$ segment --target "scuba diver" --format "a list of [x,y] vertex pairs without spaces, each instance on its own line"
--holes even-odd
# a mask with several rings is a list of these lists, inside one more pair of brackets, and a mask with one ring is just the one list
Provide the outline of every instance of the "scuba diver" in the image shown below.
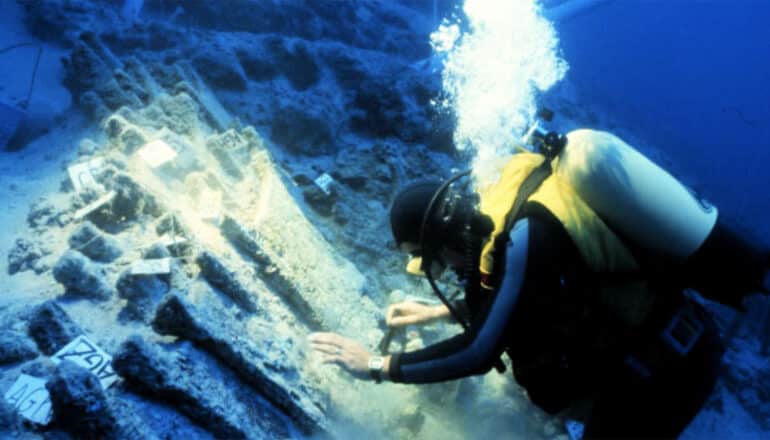
[[[460,174],[444,182],[424,181],[407,186],[396,196],[389,215],[396,246],[413,256],[407,270],[425,275],[443,304],[433,306],[408,301],[389,306],[385,322],[392,327],[417,324],[452,316],[464,326],[464,333],[415,351],[377,356],[354,340],[332,333],[314,333],[309,338],[312,348],[322,354],[325,362],[336,364],[357,378],[419,384],[451,380],[505,368],[500,358],[504,352],[510,357],[514,376],[534,404],[553,415],[582,402],[591,401],[583,438],[612,437],[672,438],[679,435],[702,407],[716,383],[724,350],[718,329],[700,297],[689,290],[741,310],[744,296],[767,291],[769,256],[731,231],[718,217],[716,208],[694,196],[690,191],[619,138],[601,131],[577,130],[564,135],[533,130],[527,135],[538,153],[527,151],[515,154],[495,182],[470,191],[459,187]],[[452,268],[464,287],[464,299],[451,302],[444,297],[434,280],[445,267]]]

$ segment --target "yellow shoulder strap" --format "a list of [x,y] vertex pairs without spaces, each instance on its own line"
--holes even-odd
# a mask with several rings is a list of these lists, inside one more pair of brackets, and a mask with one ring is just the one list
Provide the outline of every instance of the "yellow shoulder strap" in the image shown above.
[[501,172],[500,178],[493,184],[480,190],[480,211],[492,220],[494,228],[483,248],[480,264],[480,270],[483,276],[487,276],[492,273],[494,266],[495,239],[504,232],[506,217],[516,199],[519,189],[524,181],[545,159],[542,155],[531,153],[518,153],[511,158]]

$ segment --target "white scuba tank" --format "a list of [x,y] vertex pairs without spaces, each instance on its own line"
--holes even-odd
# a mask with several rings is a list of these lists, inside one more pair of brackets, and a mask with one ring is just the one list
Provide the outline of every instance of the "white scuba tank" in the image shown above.
[[675,178],[622,140],[607,132],[582,129],[567,133],[567,145],[560,155],[554,172],[566,178],[573,186],[576,191],[594,210],[611,227],[640,245],[660,254],[683,260],[694,253],[708,237],[717,220],[718,209],[697,197]]

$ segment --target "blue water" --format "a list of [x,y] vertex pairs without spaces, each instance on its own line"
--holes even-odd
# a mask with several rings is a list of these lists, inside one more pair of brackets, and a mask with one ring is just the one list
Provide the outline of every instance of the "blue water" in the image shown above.
[[672,159],[672,168],[721,208],[724,215],[737,221],[770,243],[770,197],[767,192],[770,187],[770,71],[770,2],[761,0],[690,0],[615,0],[557,25],[564,57],[571,65],[567,76],[577,87],[586,105],[600,112],[609,112],[618,122],[666,153]]

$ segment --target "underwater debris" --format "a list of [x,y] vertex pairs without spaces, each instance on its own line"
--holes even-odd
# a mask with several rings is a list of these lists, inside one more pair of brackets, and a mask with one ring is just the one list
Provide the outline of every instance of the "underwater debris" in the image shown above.
[[158,345],[146,342],[140,337],[135,335],[126,340],[120,347],[113,359],[114,370],[142,393],[173,405],[190,418],[200,424],[217,437],[238,439],[247,438],[286,438],[289,434],[287,428],[278,415],[269,411],[257,396],[240,389],[234,384],[222,381],[222,374],[213,373],[211,362],[187,344],[178,344],[173,351],[165,351]]
[[28,334],[35,342],[39,350],[44,354],[50,356],[56,353],[74,338],[83,333],[81,329],[76,325],[65,311],[54,301],[51,300],[38,306],[32,311],[28,327]]
[[53,422],[78,438],[120,437],[120,425],[112,411],[99,381],[89,370],[70,361],[65,360],[56,367],[53,375],[46,384],[49,393],[54,416]]
[[34,270],[36,274],[42,273],[50,268],[40,259],[52,253],[40,244],[23,238],[18,238],[9,252],[8,257],[8,274],[11,275],[28,270]]
[[158,275],[141,275],[135,274],[129,269],[121,274],[116,285],[119,297],[127,300],[126,304],[121,316],[126,318],[145,322],[149,322],[154,312],[154,307],[160,299],[170,288],[170,284],[168,280],[168,276]]
[[51,197],[49,198],[43,198],[39,199],[33,203],[27,216],[27,223],[31,228],[36,229],[54,226],[64,226],[69,222],[67,210],[61,197]]
[[[195,342],[228,365],[247,383],[259,390],[269,400],[288,414],[307,433],[322,431],[327,422],[320,401],[302,381],[299,372],[299,365],[292,364],[294,358],[288,351],[287,341],[279,341],[267,328],[263,334],[251,334],[234,316],[223,307],[212,302],[211,295],[206,295],[205,291],[188,295],[177,291],[170,293],[158,308],[152,327],[162,334],[171,334]],[[232,337],[235,335],[248,335],[248,337]],[[199,299],[197,305],[192,298]],[[200,283],[197,288],[205,288]]]
[[300,40],[290,41],[276,37],[272,37],[266,40],[266,44],[274,62],[275,67],[281,74],[285,76],[293,88],[298,91],[304,91],[314,86],[319,80],[320,74],[318,65],[313,56],[308,49],[306,44]]
[[74,250],[68,250],[60,258],[53,269],[54,278],[67,289],[67,293],[73,295],[94,300],[103,301],[110,299],[113,294],[113,290],[105,278],[104,270],[81,253]]
[[22,428],[22,421],[20,417],[13,406],[11,406],[4,398],[0,400],[0,436],[7,436],[7,438],[20,438],[20,431]]
[[98,262],[107,263],[112,262],[123,254],[120,243],[115,238],[104,233],[89,221],[85,221],[73,232],[68,241],[70,248],[78,251],[93,260]]
[[276,111],[270,123],[272,139],[281,145],[290,153],[307,155],[312,157],[331,153],[334,149],[333,140],[333,130],[326,119],[321,115],[313,114],[311,110],[306,108],[301,108],[291,103]]
[[226,294],[242,308],[247,311],[252,313],[257,312],[258,309],[252,294],[244,287],[245,283],[240,280],[238,274],[229,270],[220,260],[221,259],[207,251],[203,251],[194,259],[200,268],[203,276],[210,284]]
[[332,193],[328,193],[316,185],[312,185],[304,188],[302,192],[303,198],[311,208],[313,208],[320,216],[328,217],[332,215],[334,211],[336,196]]
[[2,330],[0,333],[0,365],[4,365],[32,359],[39,356],[34,341],[22,333],[12,330]]

